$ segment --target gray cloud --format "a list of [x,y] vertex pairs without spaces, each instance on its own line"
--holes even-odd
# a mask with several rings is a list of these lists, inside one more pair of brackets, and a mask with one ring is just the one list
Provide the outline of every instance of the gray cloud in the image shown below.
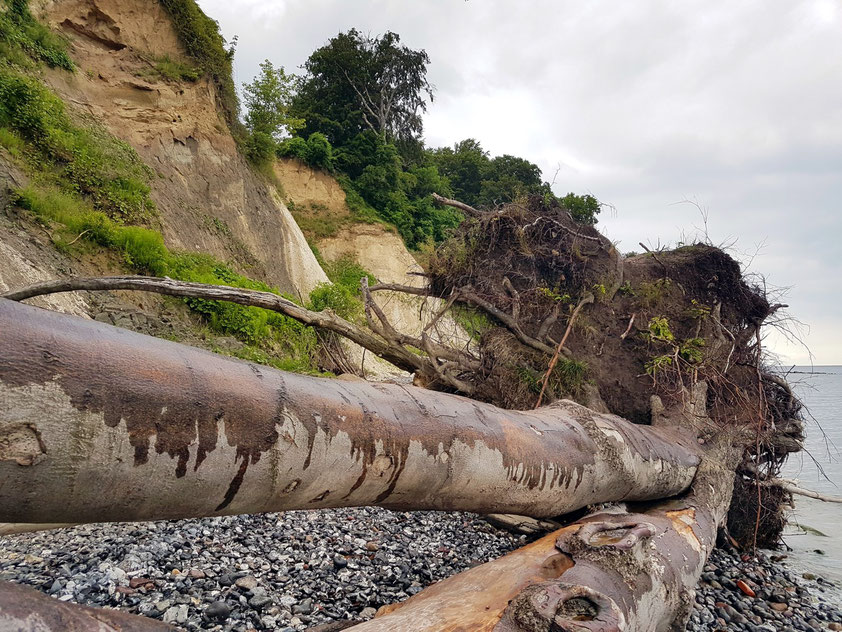
[[[533,0],[428,0],[422,3],[397,0],[199,0],[204,10],[220,22],[225,35],[240,35],[236,66],[237,81],[249,81],[264,57],[291,70],[302,64],[310,52],[340,31],[353,27],[374,33],[393,29],[413,48],[425,48],[431,56],[430,76],[438,95],[426,119],[426,136],[431,145],[449,144],[467,137],[477,137],[492,153],[514,153],[538,162],[549,179],[557,169],[556,192],[589,191],[617,207],[601,219],[601,228],[625,250],[639,249],[637,241],[670,243],[692,233],[702,220],[696,207],[675,202],[693,198],[708,209],[709,236],[716,242],[738,238],[736,249],[750,253],[761,240],[766,244],[751,266],[778,286],[790,286],[791,311],[812,326],[807,339],[819,364],[842,364],[842,277],[839,242],[842,233],[842,49],[842,10],[836,0],[787,1],[743,0],[713,4],[699,0],[685,3]],[[807,353],[771,334],[768,343],[789,361],[806,362]]]

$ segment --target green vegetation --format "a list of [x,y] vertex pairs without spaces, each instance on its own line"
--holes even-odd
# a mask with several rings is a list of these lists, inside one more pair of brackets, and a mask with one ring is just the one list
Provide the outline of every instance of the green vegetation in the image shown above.
[[306,139],[299,137],[293,137],[285,140],[278,145],[277,152],[278,157],[293,157],[314,168],[332,172],[334,167],[333,148],[325,135],[319,132],[314,132]]
[[637,289],[628,288],[628,294],[636,296],[641,307],[649,309],[658,306],[672,287],[672,281],[668,278],[661,278],[653,282],[644,282],[640,283]]
[[116,139],[94,125],[79,125],[71,120],[61,100],[40,82],[13,70],[0,67],[0,129],[4,129],[4,145],[9,145],[22,154],[24,150],[15,139],[26,142],[26,162],[41,178],[61,187],[65,192],[81,194],[90,199],[95,209],[102,211],[111,219],[128,222],[148,220],[155,212],[155,205],[149,196],[150,192],[149,181],[152,174],[129,145]]
[[201,70],[190,64],[177,60],[172,59],[170,55],[165,55],[153,58],[154,64],[149,70],[139,75],[144,77],[157,78],[172,82],[196,82],[201,76]]
[[[29,211],[44,224],[54,228],[62,235],[54,238],[58,247],[66,249],[78,243],[78,249],[96,245],[119,253],[128,267],[135,272],[169,277],[180,280],[252,289],[280,294],[277,289],[234,272],[228,266],[208,255],[169,252],[160,233],[146,228],[122,225],[95,209],[81,196],[52,188],[31,185],[17,192],[15,201],[18,206]],[[232,303],[191,298],[184,300],[192,310],[203,317],[213,331],[221,334],[232,335],[248,345],[244,357],[285,369],[303,372],[317,372],[318,338],[314,330],[286,316],[260,308],[240,306]],[[336,303],[317,294],[313,303],[330,307],[339,313]]]
[[310,294],[310,310],[319,311],[328,308],[340,316],[349,320],[357,320],[362,313],[363,308],[361,286],[361,279],[365,277],[371,286],[377,282],[376,278],[366,270],[349,254],[332,262],[321,262],[322,266],[331,282],[319,284]]
[[460,304],[454,304],[451,309],[450,313],[454,320],[470,337],[474,341],[479,342],[485,332],[493,328],[493,324],[485,312],[480,311],[475,308]]
[[644,335],[650,343],[660,344],[669,348],[668,353],[655,356],[645,363],[645,372],[654,379],[664,370],[677,364],[676,369],[681,372],[685,366],[690,367],[696,367],[702,363],[704,359],[703,349],[705,345],[704,338],[694,337],[681,341],[677,341],[666,317],[659,316],[651,319],[648,325],[648,330]]
[[432,100],[433,90],[426,78],[429,57],[424,50],[414,50],[402,45],[398,33],[388,32],[379,37],[364,35],[354,28],[345,33],[339,33],[324,46],[313,52],[304,65],[306,73],[293,104],[293,111],[306,122],[303,132],[304,137],[316,132],[324,133],[334,146],[346,146],[365,129],[389,141],[410,145],[418,143],[422,130],[421,112],[426,111],[427,99]]
[[[416,250],[429,243],[441,243],[464,218],[461,211],[433,203],[431,193],[454,197],[474,207],[492,207],[535,194],[543,196],[548,204],[557,200],[536,164],[510,154],[491,158],[475,139],[462,140],[451,148],[424,149],[421,115],[434,95],[426,76],[429,58],[424,50],[413,50],[401,44],[399,35],[390,32],[378,37],[365,36],[353,29],[339,34],[311,54],[303,66],[306,72],[288,106],[282,106],[287,115],[305,121],[302,128],[278,147],[278,156],[295,157],[313,167],[337,171],[355,220],[368,221],[374,217],[395,226],[409,248]],[[594,224],[601,205],[594,197],[569,195],[559,200],[577,221]],[[267,142],[259,150],[269,149]]]
[[285,73],[283,67],[276,68],[267,60],[260,65],[261,72],[252,82],[245,85],[243,89],[247,112],[245,120],[249,135],[246,142],[246,154],[252,162],[259,165],[269,163],[274,160],[279,143],[284,136],[294,132],[304,126],[304,121],[290,115],[288,111],[293,92],[292,84],[293,76]]
[[27,0],[0,0],[0,59],[0,63],[4,62],[23,67],[31,66],[35,62],[42,62],[51,66],[73,71],[74,66],[66,51],[67,45],[63,39],[55,34],[51,30],[34,19],[29,9]]
[[569,211],[573,220],[579,223],[589,225],[594,225],[598,221],[596,217],[601,210],[602,206],[598,199],[590,195],[577,195],[569,192],[566,196],[559,198],[560,204]]

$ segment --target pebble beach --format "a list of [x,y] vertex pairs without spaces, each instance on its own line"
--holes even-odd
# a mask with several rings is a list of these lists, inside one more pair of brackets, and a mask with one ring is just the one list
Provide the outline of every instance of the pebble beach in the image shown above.
[[[434,582],[497,557],[528,542],[526,537],[499,530],[472,513],[393,512],[375,507],[143,523],[91,525],[0,538],[0,579],[30,585],[60,600],[116,608],[166,621],[182,629],[240,632],[255,630],[299,631],[326,624],[371,618],[379,606],[404,600]],[[823,577],[793,571],[777,558],[760,552],[755,558],[730,549],[713,552],[702,576],[688,630],[703,631],[747,630],[753,632],[842,630],[839,589]]]

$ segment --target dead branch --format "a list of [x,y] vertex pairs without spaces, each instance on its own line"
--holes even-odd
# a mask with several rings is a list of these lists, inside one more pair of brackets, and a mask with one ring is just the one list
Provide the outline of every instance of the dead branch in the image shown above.
[[623,334],[620,337],[621,340],[623,340],[627,337],[630,332],[633,325],[636,317],[636,313],[633,313],[631,316],[627,327]]
[[530,336],[524,332],[519,323],[508,314],[491,303],[477,295],[470,286],[458,290],[460,298],[481,308],[508,328],[516,337],[522,343],[538,351],[551,355],[554,353],[554,348]]
[[639,242],[639,245],[648,253],[653,257],[656,262],[660,264],[664,271],[665,278],[669,278],[668,270],[667,267],[662,260],[658,257],[656,253],[647,247],[643,242]]
[[[542,221],[550,222],[568,234],[575,238],[591,241],[602,244],[601,238],[597,237],[591,236],[578,232],[551,218],[546,216],[541,216],[523,228],[525,230],[536,225]],[[567,217],[570,217],[569,212]]]
[[541,324],[538,331],[537,338],[539,341],[543,341],[547,339],[547,336],[550,329],[557,321],[560,313],[561,304],[560,302],[556,302],[550,314]]
[[373,292],[378,291],[393,291],[416,295],[424,297],[431,295],[427,287],[420,288],[398,284],[386,283],[377,283],[369,287],[369,290]]
[[588,292],[580,301],[574,310],[571,316],[564,334],[562,338],[554,352],[548,368],[544,376],[541,390],[535,408],[540,407],[547,384],[558,360],[558,358],[572,330],[575,320],[583,307],[587,304],[593,303],[595,299],[593,294]]
[[112,277],[65,279],[38,283],[19,290],[5,293],[0,297],[16,301],[54,293],[83,290],[93,291],[112,290],[138,290],[185,298],[196,298],[227,301],[247,306],[255,306],[281,313],[305,324],[331,331],[349,339],[402,369],[411,372],[424,368],[424,359],[399,345],[394,345],[361,327],[349,322],[330,311],[312,312],[274,293],[221,286],[179,281],[167,278],[135,276],[116,276]]
[[779,487],[792,494],[804,496],[825,502],[836,503],[842,503],[842,497],[826,495],[816,491],[800,487],[796,481],[785,479],[774,478],[768,480],[760,481],[760,485],[765,486],[774,486]]
[[450,206],[461,210],[473,217],[482,217],[485,213],[465,203],[452,199],[444,197],[434,192],[431,197],[440,204]]
[[[669,497],[690,485],[699,463],[697,442],[672,430],[641,426],[564,401],[540,411],[509,411],[463,397],[403,385],[350,382],[286,373],[88,320],[0,299],[0,402],[0,477],[5,492],[0,496],[0,513],[7,522],[88,522],[145,520],[377,504],[399,510],[449,510],[553,517],[595,502]],[[81,445],[92,457],[80,459],[78,437],[87,437]],[[89,483],[108,479],[106,487]]]

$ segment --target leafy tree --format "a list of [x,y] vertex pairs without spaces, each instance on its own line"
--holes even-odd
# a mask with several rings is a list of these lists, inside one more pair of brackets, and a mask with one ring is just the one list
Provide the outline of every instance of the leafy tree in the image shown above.
[[245,121],[250,134],[247,146],[249,155],[257,162],[264,162],[274,155],[278,142],[285,136],[295,132],[303,126],[304,121],[291,115],[289,109],[293,94],[293,86],[294,76],[286,74],[283,67],[276,68],[267,60],[260,65],[261,71],[254,81],[245,85],[243,89],[245,103],[247,110]]
[[596,215],[599,214],[602,205],[597,198],[589,194],[583,195],[577,195],[573,193],[568,193],[567,195],[559,199],[560,204],[569,211],[574,221],[588,225],[593,225],[597,223]]
[[524,159],[510,155],[501,155],[490,160],[485,171],[485,177],[482,182],[477,202],[479,206],[491,207],[510,202],[524,195],[542,192],[544,185],[541,171],[538,166]]
[[487,153],[475,139],[467,139],[454,144],[453,148],[445,147],[427,151],[429,161],[436,166],[441,174],[448,178],[453,190],[453,195],[458,199],[473,206],[478,204],[483,179],[485,179],[490,160]]
[[426,111],[427,99],[432,101],[433,89],[425,75],[430,58],[424,50],[416,51],[400,44],[400,35],[389,31],[380,37],[365,36],[354,28],[345,33],[340,33],[310,56],[304,66],[307,73],[293,107],[294,113],[307,121],[304,133],[323,132],[334,146],[343,146],[366,128],[389,140],[403,142],[420,139],[422,128],[421,112]]

